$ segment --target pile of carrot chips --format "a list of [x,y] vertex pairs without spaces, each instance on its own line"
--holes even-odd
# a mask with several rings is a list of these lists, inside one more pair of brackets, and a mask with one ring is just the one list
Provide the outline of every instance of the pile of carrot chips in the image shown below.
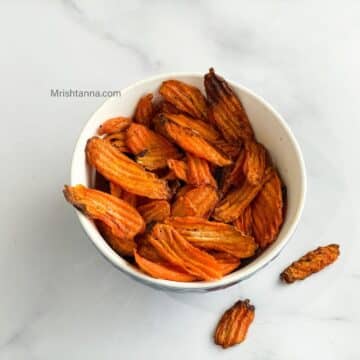
[[[105,182],[106,186],[91,188],[81,185],[65,186],[64,195],[70,203],[94,221],[100,232],[114,251],[131,262],[143,272],[155,278],[184,282],[216,280],[246,265],[276,240],[284,219],[284,186],[266,148],[258,142],[250,121],[240,99],[224,79],[211,70],[204,76],[205,95],[198,88],[175,79],[164,81],[156,94],[144,94],[139,100],[132,117],[122,116],[105,120],[98,130],[98,135],[89,139],[85,150],[88,163]],[[226,346],[227,342],[222,342],[222,332],[219,332],[219,342]]]

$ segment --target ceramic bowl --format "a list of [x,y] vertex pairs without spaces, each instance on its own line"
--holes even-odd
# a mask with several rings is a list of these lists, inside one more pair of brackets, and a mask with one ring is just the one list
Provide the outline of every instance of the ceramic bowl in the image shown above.
[[[262,98],[243,86],[229,81],[228,83],[240,98],[246,110],[258,140],[267,148],[287,188],[287,210],[284,223],[276,241],[270,246],[256,259],[244,267],[216,281],[205,281],[188,283],[176,282],[152,278],[140,271],[112,250],[100,234],[92,221],[78,211],[77,215],[85,231],[96,247],[105,258],[117,268],[134,279],[144,284],[165,290],[186,291],[205,291],[221,289],[239,282],[253,275],[278,256],[293,234],[301,216],[304,205],[306,190],[306,173],[302,153],[294,136],[286,122],[276,110]],[[153,77],[136,83],[121,91],[121,96],[108,99],[90,118],[81,132],[74,151],[71,170],[71,185],[82,184],[89,186],[93,186],[93,172],[87,165],[84,151],[87,140],[96,134],[97,129],[104,120],[121,115],[126,116],[131,116],[139,98],[149,92],[156,93],[162,82],[168,79],[177,79],[196,86],[203,90],[203,75],[190,73],[173,73]]]

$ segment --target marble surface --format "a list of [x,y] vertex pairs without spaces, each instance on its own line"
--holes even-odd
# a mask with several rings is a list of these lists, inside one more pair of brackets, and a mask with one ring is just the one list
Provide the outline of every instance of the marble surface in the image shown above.
[[[359,336],[360,328],[359,196],[359,153],[360,5],[358,1],[195,1],[94,1],[76,0],[50,1],[18,1],[0,2],[0,39],[2,44],[0,74],[2,139],[1,146],[2,181],[0,263],[0,360],[83,359],[227,359],[278,360],[299,359],[356,360],[360,358]],[[281,255],[264,270],[245,282],[223,291],[205,294],[180,294],[160,292],[134,282],[115,269],[98,253],[84,234],[74,213],[62,198],[61,189],[69,180],[71,156],[78,134],[92,112],[103,102],[104,98],[50,98],[50,89],[120,89],[142,78],[169,71],[206,71],[211,65],[227,77],[245,85],[264,97],[282,113],[294,132],[303,150],[308,172],[308,191],[306,207],[296,234]],[[225,352],[213,345],[211,336],[220,313],[239,298],[250,298],[256,306],[256,318],[245,343]],[[341,243],[342,256],[336,264],[307,281],[287,287],[279,284],[278,275],[285,265],[311,248],[332,242]]]

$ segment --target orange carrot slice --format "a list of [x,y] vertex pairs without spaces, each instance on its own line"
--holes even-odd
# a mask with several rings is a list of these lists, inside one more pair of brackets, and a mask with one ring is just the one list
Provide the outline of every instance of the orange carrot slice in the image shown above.
[[164,222],[172,226],[193,245],[202,248],[209,250],[215,250],[225,252],[234,256],[240,259],[250,257],[254,255],[257,248],[257,245],[253,237],[244,234],[238,231],[231,225],[210,221],[197,217],[171,217]]
[[189,184],[197,186],[204,185],[208,185],[212,186],[216,188],[217,184],[210,170],[209,163],[205,160],[187,153],[187,173],[186,177]]
[[123,256],[133,256],[133,252],[136,246],[135,242],[133,238],[120,237],[113,234],[111,228],[104,223],[100,221],[96,221],[96,225],[99,231],[104,238],[113,249],[119,254]]
[[98,129],[98,134],[101,135],[107,134],[111,134],[123,131],[125,129],[130,126],[131,122],[131,119],[127,117],[117,117],[106,120]]
[[207,119],[207,111],[206,102],[204,97],[198,88],[180,81],[176,80],[168,80],[163,82],[158,92],[163,96],[164,99],[172,104],[181,111],[187,113],[192,116],[196,118],[203,119]]
[[155,278],[181,282],[188,282],[195,281],[196,277],[185,272],[175,266],[165,262],[159,263],[153,262],[143,257],[135,250],[134,252],[135,260],[137,264],[141,270]]
[[218,201],[218,196],[216,190],[211,186],[203,185],[195,188],[188,187],[176,199],[172,207],[172,216],[196,216],[201,217],[208,218],[212,212]]
[[266,151],[264,147],[260,144],[254,141],[246,141],[245,144],[245,159],[243,167],[244,173],[246,176],[248,182],[255,185],[259,183],[262,179],[265,173],[266,168],[267,164],[266,163]]
[[170,205],[168,201],[164,200],[153,200],[143,205],[138,207],[137,209],[143,218],[145,222],[145,223],[158,222],[164,221],[164,220],[170,216]]
[[237,230],[243,233],[251,236],[253,233],[252,226],[253,228],[252,208],[251,206],[248,206],[243,212],[240,216],[240,217],[236,219],[233,223],[233,224]]
[[236,143],[241,140],[253,138],[253,131],[245,110],[240,100],[224,79],[217,75],[212,67],[205,76],[204,82],[208,101],[210,105],[209,108],[209,116],[211,120],[222,133],[226,140],[231,143]]
[[182,160],[170,159],[167,162],[168,166],[173,172],[178,179],[185,181],[187,181],[187,166],[186,162]]
[[128,129],[126,133],[126,143],[131,152],[136,155],[136,161],[149,170],[154,170],[166,167],[168,159],[179,159],[182,155],[177,148],[162,136],[150,130],[145,126],[138,124],[132,124]]
[[155,199],[167,199],[170,195],[166,181],[161,180],[151,173],[145,171],[141,166],[137,164],[129,158],[118,151],[112,146],[104,140],[93,136],[88,142],[86,148],[86,153],[89,164],[95,167],[97,171],[110,181],[118,185],[127,191],[138,195]]
[[182,127],[166,119],[164,114],[162,116],[162,122],[158,126],[162,128],[161,132],[166,134],[170,139],[186,151],[194,155],[204,159],[218,166],[225,166],[231,164],[232,161],[223,154],[203,138],[191,129]]
[[186,272],[195,276],[200,279],[207,280],[214,280],[221,277],[221,267],[212,256],[192,245],[170,225],[156,224],[151,232],[153,236],[149,239],[152,244],[160,255],[166,260],[182,269]]
[[213,216],[216,220],[222,221],[227,223],[236,220],[242,213],[250,204],[254,199],[261,189],[264,183],[271,177],[272,173],[272,169],[268,169],[261,183],[254,185],[251,184],[246,181],[239,187],[231,191],[221,200],[217,206],[214,211]]
[[109,194],[96,190],[87,188],[82,185],[78,185],[74,186],[65,186],[64,193],[66,200],[79,210],[92,219],[104,222],[111,230],[114,235],[118,237],[131,239],[137,234],[144,231],[144,221],[136,209],[124,201]]
[[140,124],[147,126],[149,126],[155,110],[152,102],[153,96],[151,93],[149,93],[140,98],[136,107],[134,115],[134,121]]
[[253,202],[251,206],[252,209],[253,225],[252,225],[255,238],[262,249],[274,242],[280,230],[283,220],[283,202],[281,186],[281,181],[275,170],[270,180],[266,183]]

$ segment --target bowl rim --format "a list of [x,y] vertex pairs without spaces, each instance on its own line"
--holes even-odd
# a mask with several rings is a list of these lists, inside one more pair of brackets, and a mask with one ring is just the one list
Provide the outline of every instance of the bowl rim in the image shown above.
[[[294,233],[301,217],[304,208],[307,189],[306,169],[304,159],[299,145],[295,137],[290,128],[284,119],[265,99],[246,87],[230,80],[226,80],[230,86],[238,89],[259,102],[270,112],[274,115],[281,124],[294,148],[301,169],[300,190],[300,200],[295,214],[288,230],[284,235],[282,240],[277,243],[273,242],[271,251],[265,252],[255,259],[245,267],[218,280],[212,281],[184,282],[178,282],[154,278],[137,270],[111,248],[99,233],[94,233],[94,226],[91,220],[75,208],[75,211],[84,230],[92,242],[103,256],[115,267],[133,278],[152,287],[171,290],[196,291],[224,288],[246,279],[267,265],[279,255]],[[81,130],[73,152],[71,164],[71,186],[79,183],[75,181],[76,173],[76,169],[79,165],[77,159],[79,153],[84,151],[83,144],[84,133],[88,126],[93,122],[96,113],[106,106],[115,97],[109,97],[92,114]],[[121,90],[121,96],[135,88],[154,81],[161,81],[172,78],[198,77],[203,78],[204,74],[196,72],[171,72],[153,76],[137,81]]]

